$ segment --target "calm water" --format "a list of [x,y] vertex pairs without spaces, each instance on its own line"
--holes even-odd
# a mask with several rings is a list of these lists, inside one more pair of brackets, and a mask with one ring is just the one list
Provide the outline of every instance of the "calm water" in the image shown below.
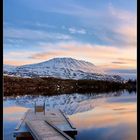
[[38,96],[39,97],[33,96],[23,96],[14,98],[12,97],[8,98],[4,98],[4,140],[14,140],[12,133],[18,122],[22,116],[28,108],[33,108],[34,104],[34,101],[43,102],[45,99],[46,103],[46,107],[51,108],[59,108],[63,110],[69,117],[72,122],[78,130],[78,135],[76,136],[76,140],[136,140],[137,138],[137,97],[136,93],[129,93],[125,91],[114,93],[97,95],[93,94],[88,94],[84,95],[75,93],[71,95],[62,95],[50,97]]

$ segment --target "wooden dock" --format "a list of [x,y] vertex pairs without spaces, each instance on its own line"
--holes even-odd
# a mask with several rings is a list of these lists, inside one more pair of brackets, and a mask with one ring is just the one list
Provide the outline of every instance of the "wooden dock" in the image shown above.
[[28,128],[34,139],[35,140],[71,140],[73,139],[60,130],[56,128],[46,121],[45,123],[45,121],[37,120],[37,121],[36,120],[32,121],[26,122],[26,124]]
[[[61,110],[53,109],[54,110],[40,111],[37,112],[32,109],[29,109],[21,120],[19,124],[17,126],[14,132],[14,136],[19,138],[22,133],[23,135],[23,133],[32,135],[33,139],[38,140],[72,140],[72,136],[73,138],[77,133],[77,131],[70,121]],[[24,126],[24,130],[23,128]]]

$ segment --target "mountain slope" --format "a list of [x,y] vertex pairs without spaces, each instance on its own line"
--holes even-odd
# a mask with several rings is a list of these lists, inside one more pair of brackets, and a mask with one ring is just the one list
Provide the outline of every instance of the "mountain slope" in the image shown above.
[[9,72],[14,72],[16,70],[16,66],[13,66],[4,64],[3,66],[3,70]]
[[9,67],[4,67],[4,74],[8,74],[16,76],[27,77],[54,77],[66,79],[87,79],[106,80],[121,80],[121,77],[112,75],[108,75],[104,74],[102,70],[97,67],[93,64],[92,63],[80,60],[78,60],[71,58],[54,58],[47,61],[41,63],[26,65],[15,67],[10,67],[12,68],[10,72]]

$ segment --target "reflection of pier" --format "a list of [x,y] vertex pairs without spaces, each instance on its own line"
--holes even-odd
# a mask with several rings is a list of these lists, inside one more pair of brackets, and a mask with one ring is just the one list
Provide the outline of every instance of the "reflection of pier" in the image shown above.
[[26,112],[24,117],[22,118],[20,122],[17,126],[14,132],[14,136],[15,136],[17,140],[20,139],[27,139],[44,140],[72,140],[72,139],[77,133],[77,131],[75,127],[74,128],[70,121],[64,114],[61,110],[49,110],[45,111],[45,103],[44,106],[35,106],[35,110],[30,109]]

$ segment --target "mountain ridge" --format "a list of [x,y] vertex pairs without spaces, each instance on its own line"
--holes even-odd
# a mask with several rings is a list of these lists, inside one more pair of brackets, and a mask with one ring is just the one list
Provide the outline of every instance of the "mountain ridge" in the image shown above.
[[[122,78],[116,75],[108,75],[104,73],[104,71],[93,64],[87,61],[74,59],[70,57],[65,57],[61,58],[54,58],[47,61],[42,62],[34,64],[29,64],[15,67],[15,66],[4,66],[4,74],[11,75],[11,76],[28,77],[55,77],[65,79],[87,79],[106,80],[113,80],[122,81]],[[9,68],[11,67],[11,69]]]

